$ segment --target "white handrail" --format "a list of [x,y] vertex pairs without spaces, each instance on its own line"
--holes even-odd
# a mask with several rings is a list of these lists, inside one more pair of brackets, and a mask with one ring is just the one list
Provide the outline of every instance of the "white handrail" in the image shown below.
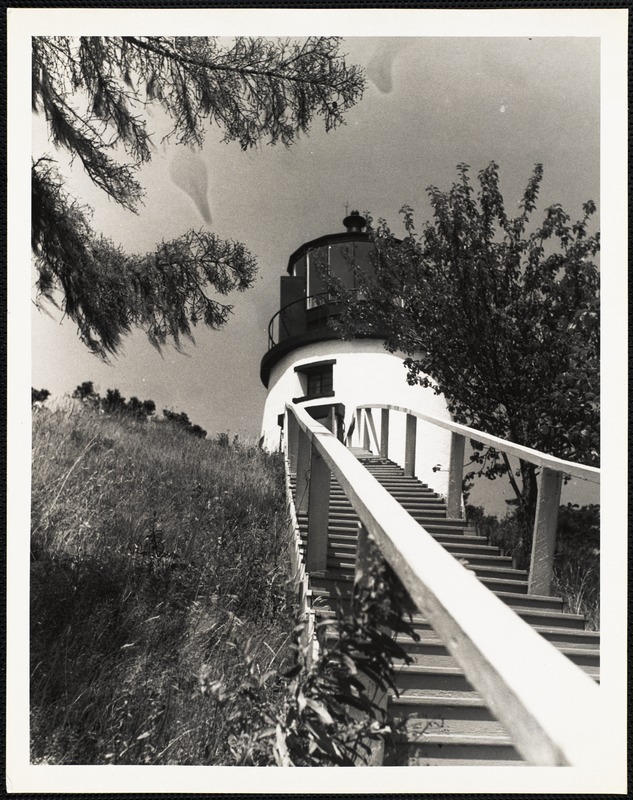
[[300,636],[300,642],[306,649],[306,656],[309,664],[317,657],[318,649],[318,644],[315,634],[315,612],[311,604],[311,592],[304,562],[300,553],[300,529],[293,500],[290,478],[291,471],[289,461],[286,453],[284,458],[285,474],[285,490],[290,532],[290,539],[288,543],[288,549],[292,572],[291,579],[297,593],[300,608],[299,617],[304,626]]
[[600,479],[600,469],[564,460],[525,446],[513,443],[496,436],[471,428],[467,426],[408,408],[390,404],[371,403],[359,405],[358,409],[369,409],[376,408],[393,410],[414,416],[422,420],[474,440],[531,463],[579,478],[599,483]]
[[305,409],[287,404],[287,412],[296,418],[300,430],[336,478],[368,532],[420,611],[425,616],[464,671],[465,675],[509,733],[516,748],[528,762],[543,765],[586,765],[599,759],[599,741],[603,733],[600,721],[600,689],[593,681],[520,618],[442,547],[378,482],[333,434],[309,416]]

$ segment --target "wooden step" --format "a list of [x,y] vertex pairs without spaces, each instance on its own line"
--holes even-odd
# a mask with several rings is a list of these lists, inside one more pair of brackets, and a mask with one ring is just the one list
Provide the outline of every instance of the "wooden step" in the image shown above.
[[[444,501],[438,498],[428,497],[430,498],[420,498],[414,501],[408,501],[400,504],[408,510],[410,509],[418,513],[422,513],[426,511],[441,511],[446,512],[446,506]],[[330,510],[341,510],[354,511],[353,506],[347,498],[331,497],[329,505]]]
[[467,563],[463,565],[470,571],[474,572],[478,577],[499,578],[511,580],[515,580],[528,581],[528,572],[525,570],[520,570],[510,567],[504,567],[486,566]]
[[[513,607],[522,607],[557,610],[562,610],[563,604],[562,598],[554,596],[527,595],[527,582],[523,581],[502,580],[495,578],[481,577],[480,582],[497,595],[505,602]],[[328,596],[334,596],[329,582],[341,583],[340,589],[344,597],[350,592],[354,577],[355,565],[351,551],[348,556],[342,555],[336,556],[328,555],[327,566],[327,572],[323,574],[314,573],[311,577],[311,586],[315,591]]]
[[[572,629],[584,631],[585,620],[583,616],[575,614],[565,613],[548,609],[537,609],[531,608],[519,607],[514,610],[520,617],[533,626],[539,626],[546,629],[556,629],[557,633],[560,628]],[[413,626],[416,631],[419,629],[431,629],[430,623],[420,615],[414,615],[413,620]]]
[[[448,666],[457,667],[458,665],[455,659],[439,638],[435,636],[422,638],[417,642],[412,640],[409,636],[402,634],[395,635],[395,641],[406,650],[415,663],[430,666]],[[599,666],[599,651],[593,648],[570,647],[561,645],[556,648],[578,666],[591,668],[592,674]]]
[[480,697],[471,692],[454,692],[452,696],[429,694],[415,697],[390,697],[388,710],[394,721],[394,729],[405,735],[408,740],[416,739],[425,734],[442,734],[468,736],[506,736],[506,732],[502,725],[493,715]]
[[[314,593],[326,600],[336,601],[340,594],[344,600],[350,599],[353,585],[353,571],[345,569],[334,569],[324,573],[313,573],[310,577],[310,585]],[[516,592],[494,591],[495,595],[501,600],[521,614],[526,613],[562,613],[562,599],[557,597],[521,594]]]
[[444,542],[442,536],[447,534],[436,533],[428,531],[437,541],[443,544],[444,548],[459,560],[469,561],[471,556],[499,556],[499,550],[497,547],[483,543],[481,544],[474,542],[473,543],[461,541]]
[[430,666],[415,664],[396,666],[395,673],[400,696],[408,698],[431,692],[442,693],[455,691],[464,692],[475,692],[475,690],[459,667],[439,666]]
[[384,766],[526,766],[507,736],[500,735],[494,736],[454,736],[428,731],[418,736],[394,736],[395,748],[385,751]]
[[[499,548],[488,544],[486,538],[473,536],[448,528],[437,527],[426,531],[452,554],[458,553],[460,559],[470,561],[473,556],[499,556]],[[337,516],[328,518],[328,536],[330,540],[335,539],[340,535],[356,537],[359,520],[356,516]],[[303,536],[307,535],[307,518],[300,516],[298,520],[300,533]],[[512,560],[506,557],[504,562],[511,566]]]
[[576,647],[590,649],[595,649],[599,654],[600,644],[600,636],[599,632],[569,627],[571,628],[550,627],[542,625],[535,624],[531,626],[542,636],[553,644],[569,648]]

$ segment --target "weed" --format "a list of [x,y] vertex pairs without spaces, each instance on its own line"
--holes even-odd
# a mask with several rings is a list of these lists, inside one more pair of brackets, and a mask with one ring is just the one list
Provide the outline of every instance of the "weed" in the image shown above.
[[228,748],[233,764],[247,766],[354,766],[372,763],[376,745],[389,738],[391,731],[386,711],[386,695],[389,690],[396,691],[394,659],[410,662],[410,656],[395,642],[394,633],[405,632],[417,639],[410,624],[405,621],[402,609],[410,603],[399,582],[385,563],[375,555],[366,583],[356,585],[351,610],[344,612],[342,603],[338,603],[336,616],[322,620],[316,628],[320,644],[318,659],[309,658],[312,642],[302,645],[302,625],[295,627],[295,663],[286,671],[263,666],[253,653],[251,641],[235,645],[246,668],[242,682],[233,692],[221,681],[206,685],[224,709]]
[[224,732],[227,723],[215,698],[198,690],[200,672],[206,668],[210,682],[221,680],[232,691],[242,683],[246,666],[231,641],[249,639],[256,658],[285,664],[291,653],[287,635],[293,624],[294,605],[286,580],[285,548],[287,531],[283,493],[283,467],[279,458],[237,443],[229,447],[193,437],[171,425],[140,424],[119,415],[101,415],[88,407],[73,407],[71,415],[62,409],[34,416],[32,486],[31,589],[31,761],[53,764],[230,764]]
[[[600,536],[600,510],[598,505],[579,506],[569,504],[559,508],[556,551],[554,560],[552,590],[564,599],[566,609],[570,612],[585,615],[588,629],[599,630],[600,576],[599,572]],[[512,514],[501,520],[494,516],[486,516],[481,507],[467,506],[468,519],[475,527],[479,535],[486,536],[491,544],[500,547],[503,554],[512,556],[517,568],[528,569],[529,563],[519,524]]]

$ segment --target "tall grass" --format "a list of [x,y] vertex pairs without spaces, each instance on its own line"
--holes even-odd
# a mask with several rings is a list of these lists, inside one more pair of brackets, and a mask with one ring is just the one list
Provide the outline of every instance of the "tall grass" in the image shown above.
[[[283,493],[283,467],[279,458],[245,445],[200,440],[167,424],[141,423],[70,405],[66,410],[41,411],[34,416],[32,484],[31,597],[31,761],[54,764],[230,764],[231,756],[224,733],[227,723],[214,695],[205,688],[218,680],[229,689],[239,687],[248,671],[278,667],[290,655],[288,633],[293,628],[294,610],[287,584],[285,545],[287,531]],[[249,663],[233,642],[248,641]]]

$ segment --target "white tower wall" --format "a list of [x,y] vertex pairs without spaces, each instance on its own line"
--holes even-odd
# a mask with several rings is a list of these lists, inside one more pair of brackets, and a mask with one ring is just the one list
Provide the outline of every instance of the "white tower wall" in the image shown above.
[[[286,403],[304,394],[299,375],[294,367],[316,364],[320,361],[336,360],[333,366],[333,396],[315,398],[301,402],[302,407],[342,403],[345,407],[345,429],[349,430],[355,408],[360,404],[379,403],[396,405],[427,413],[450,421],[445,399],[431,390],[407,384],[402,354],[391,354],[385,350],[381,340],[357,339],[350,341],[333,340],[307,344],[297,348],[280,359],[271,370],[268,392],[264,411],[262,432],[265,447],[270,450],[278,450],[281,441],[278,417],[284,413]],[[416,476],[442,495],[447,493],[450,446],[450,432],[418,419],[416,462]],[[405,432],[405,415],[391,411],[390,417],[388,458],[404,466]],[[380,437],[381,414],[379,410],[373,410],[373,417],[379,443]],[[373,441],[370,446],[373,453],[378,451]]]

